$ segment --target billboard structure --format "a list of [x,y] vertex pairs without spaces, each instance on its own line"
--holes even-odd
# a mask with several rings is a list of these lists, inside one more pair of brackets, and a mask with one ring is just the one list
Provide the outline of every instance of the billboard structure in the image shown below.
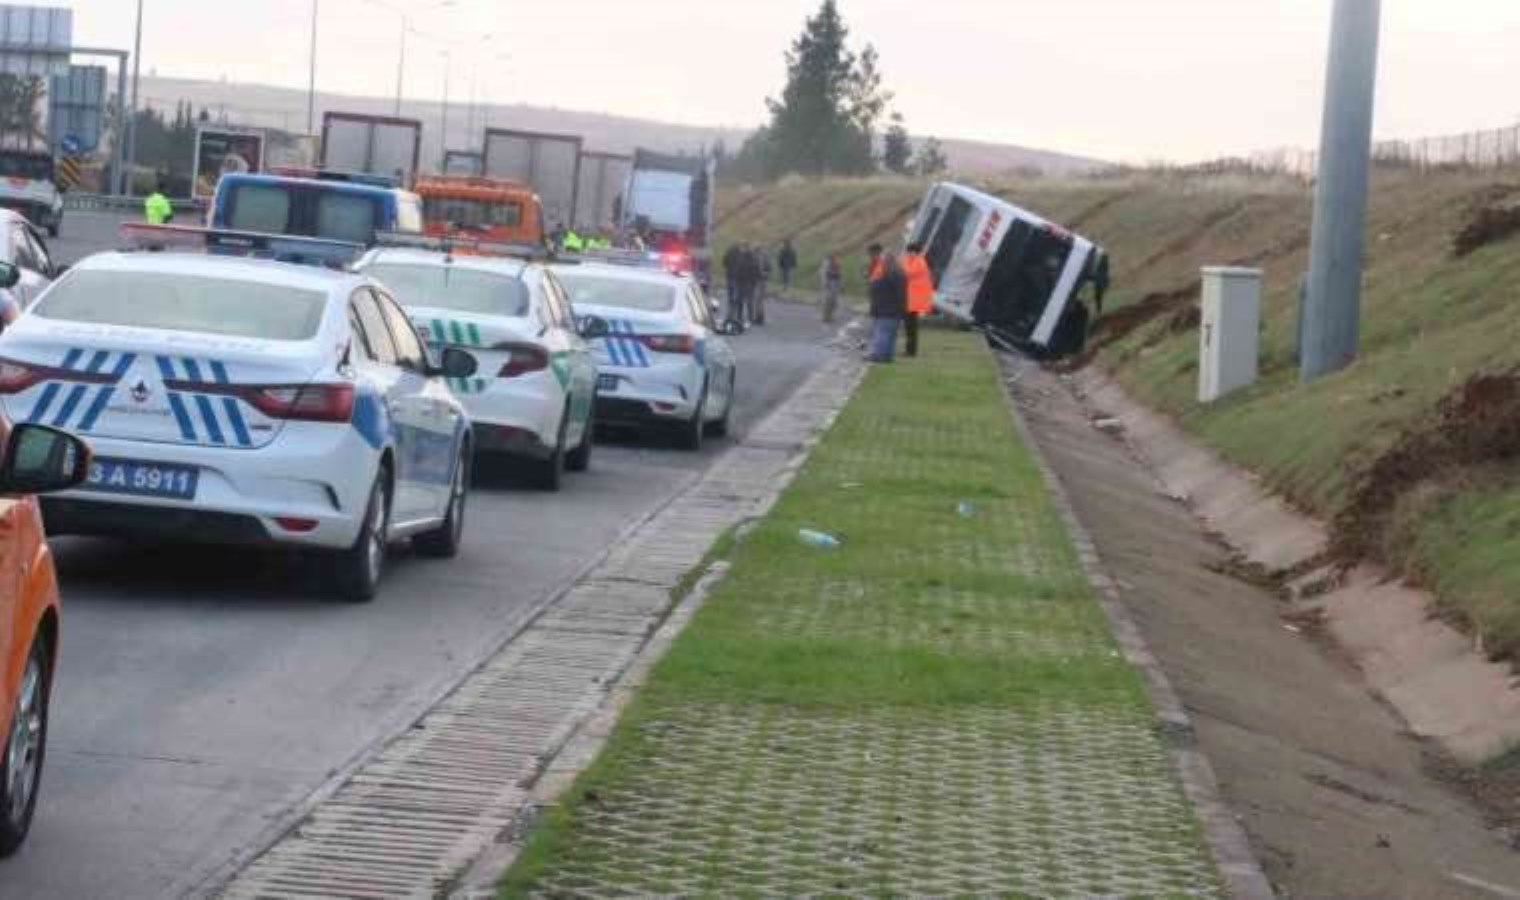
[[102,66],[70,66],[67,75],[53,78],[49,96],[49,133],[54,154],[72,157],[94,153],[101,143],[104,127],[106,104],[107,68]]
[[262,171],[264,167],[264,152],[265,138],[263,133],[209,128],[199,128],[197,132],[193,168],[192,197],[196,199],[211,199],[222,175],[226,174]]

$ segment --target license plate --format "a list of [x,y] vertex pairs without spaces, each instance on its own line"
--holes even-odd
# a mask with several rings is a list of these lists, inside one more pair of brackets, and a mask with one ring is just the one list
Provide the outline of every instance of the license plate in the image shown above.
[[617,376],[604,374],[598,376],[597,387],[599,391],[616,391],[619,385],[619,380]]
[[198,468],[107,458],[97,458],[92,461],[90,475],[80,489],[105,493],[183,500],[194,500],[198,484]]

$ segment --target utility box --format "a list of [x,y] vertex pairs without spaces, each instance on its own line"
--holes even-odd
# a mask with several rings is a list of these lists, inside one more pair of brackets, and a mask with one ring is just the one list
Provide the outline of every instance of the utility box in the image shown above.
[[1211,266],[1202,270],[1199,402],[1210,403],[1254,383],[1258,377],[1262,275],[1262,270]]

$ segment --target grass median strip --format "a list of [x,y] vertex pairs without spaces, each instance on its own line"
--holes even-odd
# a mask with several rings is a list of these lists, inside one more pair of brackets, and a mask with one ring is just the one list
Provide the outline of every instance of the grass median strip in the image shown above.
[[[1218,881],[1136,675],[1121,658],[1033,462],[1014,432],[988,355],[972,335],[931,333],[924,358],[875,369],[769,517],[735,547],[732,570],[656,670],[601,755],[539,827],[503,886],[505,896],[679,893],[834,894],[1218,895]],[[839,536],[840,549],[818,549],[797,538],[806,527]]]

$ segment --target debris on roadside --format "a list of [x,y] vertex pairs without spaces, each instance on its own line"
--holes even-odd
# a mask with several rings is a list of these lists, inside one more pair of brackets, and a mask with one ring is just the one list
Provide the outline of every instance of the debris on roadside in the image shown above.
[[820,549],[836,549],[842,546],[842,542],[836,537],[827,533],[811,529],[804,528],[799,530],[798,537],[805,544]]
[[968,501],[962,501],[957,506],[957,512],[960,517],[968,519],[976,517],[979,511],[978,507],[975,503]]
[[1103,432],[1116,435],[1123,433],[1125,429],[1122,421],[1116,418],[1101,418],[1092,420],[1092,426],[1096,429]]

